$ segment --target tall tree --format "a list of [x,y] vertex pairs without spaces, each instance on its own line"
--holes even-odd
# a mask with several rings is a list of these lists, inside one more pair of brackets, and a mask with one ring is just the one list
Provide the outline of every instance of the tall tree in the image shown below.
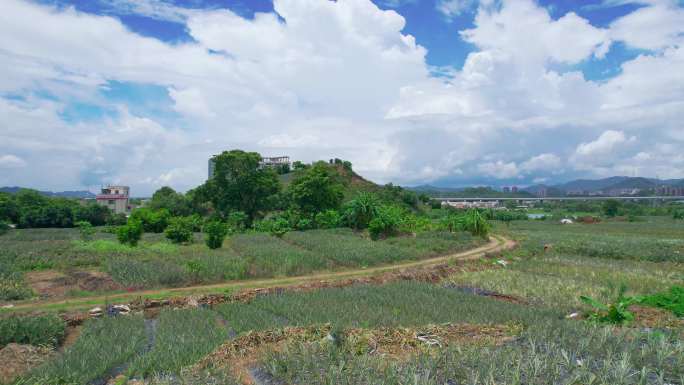
[[191,209],[189,200],[182,194],[177,192],[170,187],[164,186],[159,189],[154,193],[150,202],[150,207],[154,209],[167,209],[174,216],[186,216],[191,214]]
[[232,150],[213,157],[215,167],[214,176],[198,189],[197,194],[201,194],[205,199],[211,202],[214,208],[225,218],[232,211],[242,211],[247,215],[250,222],[262,211],[270,207],[272,196],[279,192],[280,184],[277,174],[271,168],[260,167],[261,155],[255,152],[247,152],[240,150]]
[[310,213],[315,213],[330,209],[335,209],[339,207],[343,198],[343,186],[332,174],[329,166],[324,162],[318,162],[294,180],[288,188],[294,202],[300,210]]

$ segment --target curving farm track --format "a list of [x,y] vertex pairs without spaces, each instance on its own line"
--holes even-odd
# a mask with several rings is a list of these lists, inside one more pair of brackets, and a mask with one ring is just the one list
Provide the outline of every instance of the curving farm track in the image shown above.
[[445,263],[454,260],[471,260],[478,259],[489,253],[494,253],[514,248],[517,242],[495,234],[486,245],[473,249],[457,253],[422,260],[405,262],[368,268],[361,268],[331,272],[316,273],[311,275],[264,279],[233,281],[217,284],[193,286],[177,288],[158,289],[138,291],[131,293],[121,293],[56,300],[36,301],[28,301],[15,304],[9,311],[79,310],[106,303],[122,303],[140,299],[163,299],[175,297],[233,292],[246,289],[281,287],[292,286],[315,282],[328,281],[328,282],[348,279],[368,277],[390,272],[397,272],[408,269],[424,268]]

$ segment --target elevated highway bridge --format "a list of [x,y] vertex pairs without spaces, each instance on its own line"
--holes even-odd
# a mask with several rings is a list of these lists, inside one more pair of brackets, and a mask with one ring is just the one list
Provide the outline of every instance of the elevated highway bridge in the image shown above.
[[625,201],[684,201],[684,196],[599,196],[571,196],[567,197],[528,197],[524,198],[518,197],[431,197],[430,199],[443,202],[475,202],[508,201],[535,201],[539,202],[550,201],[598,201],[611,199]]

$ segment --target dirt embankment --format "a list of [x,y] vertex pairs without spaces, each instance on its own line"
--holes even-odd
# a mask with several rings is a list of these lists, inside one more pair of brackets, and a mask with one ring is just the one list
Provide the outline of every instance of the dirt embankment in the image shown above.
[[361,355],[380,355],[397,359],[403,359],[411,354],[437,347],[444,347],[455,344],[499,345],[512,340],[522,331],[522,326],[513,324],[503,325],[453,324],[429,325],[417,328],[379,328],[369,329],[353,328],[334,332],[330,324],[304,327],[291,327],[257,332],[251,331],[222,345],[203,359],[190,369],[197,371],[208,368],[229,370],[237,378],[245,384],[253,384],[255,368],[262,353],[268,350],[277,350],[288,344],[296,343],[313,344],[334,344],[352,354]]

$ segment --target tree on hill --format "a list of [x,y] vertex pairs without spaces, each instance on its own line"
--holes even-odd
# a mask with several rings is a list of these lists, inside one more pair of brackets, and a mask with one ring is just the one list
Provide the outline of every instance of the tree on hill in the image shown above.
[[161,209],[163,208],[169,210],[172,216],[186,216],[191,214],[192,212],[191,206],[189,200],[182,194],[177,192],[170,187],[164,186],[157,190],[153,195],[149,204],[149,207],[153,209]]
[[214,176],[203,185],[199,187],[195,193],[200,195],[207,201],[211,202],[215,210],[224,218],[234,211],[241,211],[246,214],[250,222],[262,211],[268,209],[271,205],[271,199],[280,189],[280,184],[277,175],[273,169],[260,167],[261,155],[255,152],[247,152],[240,150],[232,150],[213,157],[215,167]]
[[343,198],[343,185],[333,176],[329,167],[323,162],[318,162],[296,178],[288,187],[288,191],[291,195],[293,202],[301,211],[309,213],[315,213],[330,209],[334,209],[339,207]]

